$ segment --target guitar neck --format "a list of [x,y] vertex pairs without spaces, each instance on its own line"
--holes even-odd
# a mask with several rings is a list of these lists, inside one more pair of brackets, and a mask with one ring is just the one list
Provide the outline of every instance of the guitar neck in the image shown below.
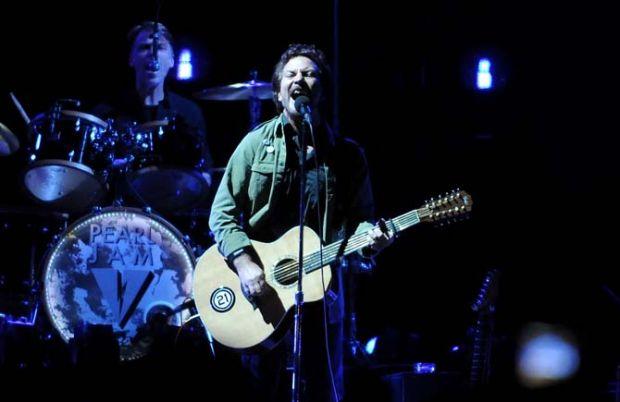
[[[312,253],[304,257],[304,269],[307,274],[333,262],[340,257],[348,255],[365,247],[369,244],[366,232],[353,235],[347,239],[335,242],[323,248],[321,255],[321,250]],[[427,208],[422,208],[410,211],[386,222],[388,228],[396,234],[419,223],[423,217],[431,214]]]

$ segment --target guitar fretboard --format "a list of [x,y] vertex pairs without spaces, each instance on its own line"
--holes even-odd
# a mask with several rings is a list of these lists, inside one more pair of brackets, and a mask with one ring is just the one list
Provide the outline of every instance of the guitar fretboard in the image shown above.
[[[330,264],[338,258],[352,253],[359,250],[368,245],[367,232],[352,235],[346,243],[343,250],[343,240],[335,242],[323,248],[321,256],[321,251],[314,252],[304,257],[304,271],[308,273]],[[388,227],[396,233],[400,232],[419,223],[422,217],[428,214],[428,210],[424,208],[410,211],[386,222]]]

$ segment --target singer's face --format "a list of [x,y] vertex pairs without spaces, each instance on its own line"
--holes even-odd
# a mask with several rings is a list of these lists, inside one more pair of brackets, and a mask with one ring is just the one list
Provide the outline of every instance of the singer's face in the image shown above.
[[159,70],[155,71],[149,67],[153,60],[152,53],[152,43],[153,45],[152,31],[148,30],[143,30],[137,36],[133,44],[129,60],[130,66],[134,68],[137,82],[149,86],[156,86],[163,83],[169,70],[174,66],[174,58],[172,48],[169,42],[161,34],[158,40],[158,53],[157,58],[159,62]]
[[282,71],[282,77],[278,94],[278,98],[289,117],[300,117],[299,113],[295,110],[294,103],[296,98],[302,95],[307,96],[311,99],[312,105],[314,110],[318,110],[318,105],[322,96],[322,87],[319,78],[320,71],[317,65],[310,59],[304,56],[298,56],[289,60],[285,65]]

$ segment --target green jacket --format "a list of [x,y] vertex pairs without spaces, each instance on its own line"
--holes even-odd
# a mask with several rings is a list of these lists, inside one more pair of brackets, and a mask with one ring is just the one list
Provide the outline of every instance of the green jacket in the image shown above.
[[[238,250],[251,245],[250,239],[254,237],[269,220],[279,187],[284,177],[287,147],[283,128],[286,123],[286,117],[282,114],[262,124],[246,135],[234,152],[229,161],[213,202],[209,223],[221,253],[225,257]],[[366,231],[373,226],[371,222],[374,218],[374,205],[366,160],[362,149],[351,140],[332,135],[331,141],[336,150],[336,166],[327,167],[328,175],[335,169],[338,192],[337,198],[333,189],[328,189],[328,198],[323,218],[323,226],[325,230],[322,237],[325,242],[332,242],[352,232]]]

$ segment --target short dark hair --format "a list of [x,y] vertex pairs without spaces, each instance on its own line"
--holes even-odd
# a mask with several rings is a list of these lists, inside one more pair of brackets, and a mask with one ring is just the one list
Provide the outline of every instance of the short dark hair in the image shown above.
[[331,86],[331,70],[327,61],[325,54],[313,44],[291,44],[281,55],[279,60],[274,69],[272,77],[272,90],[273,100],[279,114],[284,109],[278,100],[278,95],[282,78],[283,69],[288,61],[295,57],[302,56],[309,58],[319,67],[319,76],[324,94],[329,94]]
[[[156,23],[153,21],[145,21],[135,26],[128,32],[127,36],[130,52],[133,47],[135,41],[140,32],[144,31],[148,31],[155,32]],[[172,35],[166,26],[159,22],[157,26],[162,37],[166,39],[172,47],[173,43],[173,39]]]

